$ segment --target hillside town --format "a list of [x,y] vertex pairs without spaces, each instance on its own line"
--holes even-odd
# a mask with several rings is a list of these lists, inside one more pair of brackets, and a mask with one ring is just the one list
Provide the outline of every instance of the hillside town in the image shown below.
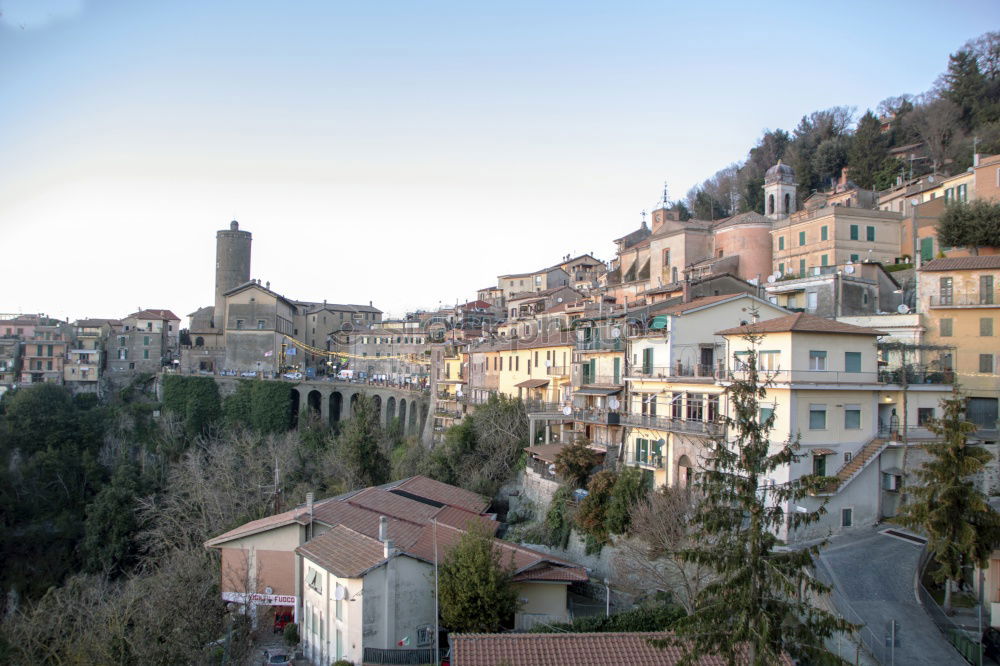
[[[431,662],[436,633],[433,571],[469,530],[495,539],[502,561],[511,560],[518,603],[509,634],[462,636],[441,645],[455,664],[517,662],[521,650],[585,650],[584,643],[519,633],[584,617],[603,604],[624,612],[642,597],[629,590],[620,561],[596,555],[577,537],[559,546],[511,538],[516,514],[546,517],[566,483],[563,453],[583,445],[593,457],[590,471],[634,469],[646,490],[693,488],[712,446],[734,426],[731,386],[747,375],[750,353],[768,385],[759,402],[759,417],[771,421],[772,447],[793,437],[797,454],[760,481],[763,488],[815,476],[830,479],[822,491],[777,503],[782,516],[816,512],[818,519],[800,527],[785,518],[773,530],[780,543],[799,548],[831,536],[869,533],[902,510],[902,487],[915,482],[945,402],[960,389],[972,441],[992,454],[974,484],[988,496],[1000,490],[997,450],[1000,388],[994,312],[1000,305],[1000,247],[950,247],[939,238],[941,215],[952,205],[1000,201],[1000,156],[976,155],[972,167],[955,177],[906,179],[879,193],[854,185],[846,168],[831,191],[799,199],[794,169],[778,160],[764,180],[765,214],[750,212],[715,220],[686,219],[666,200],[635,228],[617,229],[614,257],[564,254],[550,267],[499,275],[495,285],[467,289],[468,302],[390,320],[375,306],[288,297],[251,272],[251,234],[235,221],[217,233],[214,302],[181,319],[168,308],[147,308],[124,316],[63,322],[40,314],[7,315],[0,321],[2,390],[51,383],[100,398],[143,385],[162,399],[170,377],[211,377],[225,397],[247,380],[289,385],[283,410],[289,428],[319,423],[335,430],[358,418],[357,402],[370,399],[375,420],[434,450],[499,395],[518,402],[526,420],[525,463],[489,497],[420,474],[326,498],[287,498],[294,506],[211,537],[204,546],[221,554],[220,595],[256,626],[299,626],[301,657],[311,664]],[[999,608],[1000,549],[991,556],[984,601]],[[643,650],[628,633],[605,635],[601,650]],[[582,484],[571,501],[578,503],[595,490]]]
[[[87,0],[0,0],[0,54],[16,65],[0,76],[0,245],[6,249],[0,305],[0,664],[284,666],[862,666],[1000,664],[1000,31],[967,37],[999,13],[984,0],[961,0],[946,14],[872,4],[848,29],[826,9],[731,3],[715,16],[685,5],[397,3],[94,3]],[[904,39],[885,40],[885,26],[906,15]]]

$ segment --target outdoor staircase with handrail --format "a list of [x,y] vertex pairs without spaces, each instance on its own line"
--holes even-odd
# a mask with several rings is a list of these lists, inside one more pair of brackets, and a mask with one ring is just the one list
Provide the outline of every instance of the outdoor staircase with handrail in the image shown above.
[[860,450],[853,454],[851,460],[845,463],[841,469],[834,475],[835,481],[825,488],[821,495],[832,495],[837,493],[863,471],[890,443],[889,439],[876,437],[863,446]]

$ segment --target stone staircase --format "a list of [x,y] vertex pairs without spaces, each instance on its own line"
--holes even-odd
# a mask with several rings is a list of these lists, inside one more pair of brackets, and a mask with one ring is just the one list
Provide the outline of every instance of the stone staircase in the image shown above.
[[827,486],[822,494],[834,495],[838,492],[866,468],[869,463],[876,458],[889,445],[889,439],[883,438],[874,438],[853,455],[851,460],[845,464],[835,475],[836,481]]

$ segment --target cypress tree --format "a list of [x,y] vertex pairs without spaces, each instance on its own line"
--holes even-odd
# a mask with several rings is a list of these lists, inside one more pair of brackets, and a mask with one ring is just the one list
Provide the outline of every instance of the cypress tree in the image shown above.
[[899,518],[903,524],[925,531],[929,538],[928,548],[937,566],[931,576],[945,586],[944,611],[951,615],[951,583],[960,581],[965,567],[971,565],[986,566],[993,548],[1000,542],[1000,515],[990,507],[984,494],[977,489],[970,477],[982,470],[992,456],[982,447],[969,444],[968,435],[976,429],[976,425],[964,420],[965,400],[956,392],[951,398],[942,400],[943,418],[928,421],[927,428],[941,439],[925,446],[931,457],[916,473],[922,484],[910,486],[909,491],[914,499]]
[[848,161],[851,179],[861,187],[871,190],[874,186],[876,175],[882,167],[887,155],[887,139],[881,130],[881,124],[876,116],[869,110],[860,118],[850,148]]
[[765,485],[764,480],[797,460],[798,442],[790,439],[777,446],[768,437],[774,423],[774,414],[761,421],[758,404],[766,395],[767,382],[760,379],[757,364],[758,337],[748,333],[749,353],[739,359],[743,370],[726,389],[731,412],[723,419],[730,437],[720,436],[710,443],[705,469],[696,473],[695,484],[700,496],[693,518],[695,546],[680,553],[682,560],[711,568],[715,576],[696,598],[695,612],[677,622],[672,640],[687,651],[681,664],[694,664],[702,655],[717,654],[729,664],[760,666],[779,663],[784,654],[811,662],[832,657],[823,644],[835,632],[853,629],[849,623],[811,605],[807,596],[826,592],[829,588],[806,573],[823,543],[796,550],[776,550],[778,529],[787,525],[789,531],[819,520],[826,510],[786,513],[782,507],[825,488],[831,479],[810,475],[784,483]]

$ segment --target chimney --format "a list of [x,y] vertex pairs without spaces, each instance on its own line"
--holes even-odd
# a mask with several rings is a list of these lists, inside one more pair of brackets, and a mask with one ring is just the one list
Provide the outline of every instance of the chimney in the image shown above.
[[267,281],[265,287],[266,289],[270,289],[270,283],[271,282]]
[[978,168],[980,165],[980,155],[979,153],[975,153],[973,157],[973,167]]
[[379,541],[385,542],[387,541],[388,521],[387,517],[383,516],[380,516],[379,521]]
[[314,511],[314,492],[307,492],[306,497],[306,501],[307,509],[311,523],[313,517]]

